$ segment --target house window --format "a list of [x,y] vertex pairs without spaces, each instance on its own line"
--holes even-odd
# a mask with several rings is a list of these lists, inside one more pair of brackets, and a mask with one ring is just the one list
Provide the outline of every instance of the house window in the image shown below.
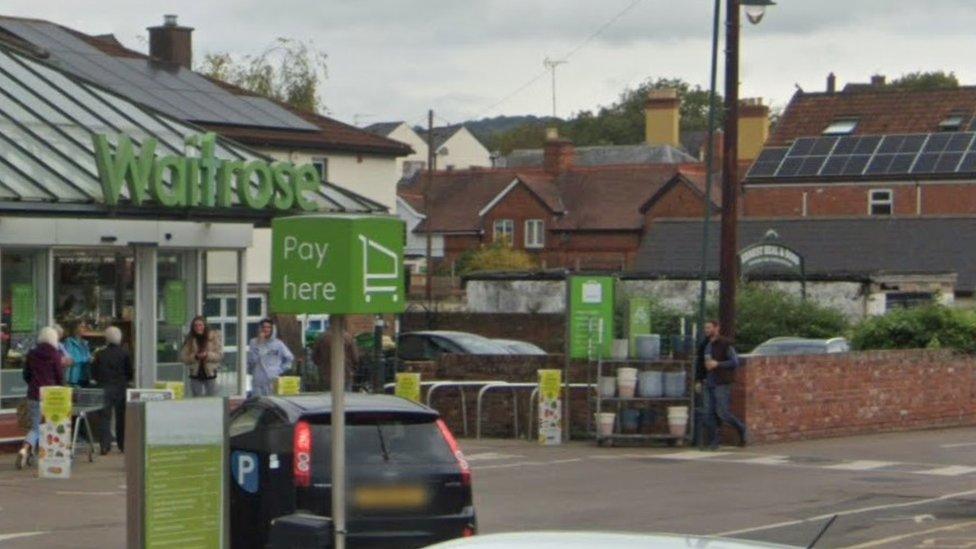
[[510,219],[499,219],[494,222],[493,229],[493,240],[496,242],[501,242],[510,245],[513,243],[514,227],[514,222]]
[[893,211],[893,194],[891,190],[883,189],[885,190],[873,190],[869,191],[869,214],[875,216],[892,215]]
[[319,158],[316,158],[311,161],[314,167],[319,174],[321,181],[326,182],[328,181],[328,158],[323,157]]
[[[237,298],[233,295],[218,295],[207,296],[204,305],[204,314],[207,318],[210,328],[220,332],[224,346],[225,353],[236,353],[238,348],[237,333]],[[249,340],[257,335],[260,321],[266,314],[266,297],[262,294],[248,294],[246,306],[247,339]]]
[[524,243],[526,248],[543,248],[545,244],[544,223],[542,219],[530,219],[525,221],[525,228]]
[[950,114],[943,119],[939,124],[939,131],[947,131],[951,132],[960,131],[965,121],[965,116],[961,114]]
[[422,161],[404,161],[403,166],[402,173],[402,177],[409,178],[421,171],[426,167],[426,162]]
[[839,119],[834,121],[823,130],[823,135],[844,135],[851,134],[856,128],[858,123],[858,119]]

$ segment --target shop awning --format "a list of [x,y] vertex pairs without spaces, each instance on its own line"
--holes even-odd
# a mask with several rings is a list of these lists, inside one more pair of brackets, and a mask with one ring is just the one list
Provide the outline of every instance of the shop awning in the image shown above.
[[[120,96],[98,85],[69,74],[7,46],[0,45],[0,212],[34,213],[43,215],[144,217],[262,222],[282,213],[271,209],[253,209],[242,204],[236,195],[228,208],[190,207],[174,208],[148,202],[137,206],[130,199],[128,187],[123,188],[118,203],[112,206],[106,205],[97,167],[93,135],[106,135],[110,145],[116,151],[119,136],[128,136],[136,149],[148,139],[156,139],[158,155],[189,155],[186,138],[205,133],[202,129]],[[325,183],[307,196],[324,212],[370,213],[386,211],[385,206],[334,185]],[[223,161],[272,160],[256,152],[218,135],[214,156]]]

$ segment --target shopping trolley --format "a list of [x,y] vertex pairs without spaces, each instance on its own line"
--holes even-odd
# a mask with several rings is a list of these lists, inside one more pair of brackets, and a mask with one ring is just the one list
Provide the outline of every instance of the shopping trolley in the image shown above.
[[[363,287],[365,302],[371,302],[373,294],[391,294],[394,302],[398,301],[397,282],[400,276],[399,272],[398,257],[394,251],[370,239],[363,235],[359,235],[359,239],[363,246]],[[370,273],[368,266],[369,253],[371,249],[384,255],[392,260],[392,272],[378,273]],[[371,285],[371,281],[394,281],[393,285]]]
[[86,433],[88,456],[88,461],[93,463],[95,442],[88,415],[104,408],[104,390],[100,388],[73,388],[72,393],[72,411],[76,418],[72,435],[71,455],[73,459],[77,445],[78,437],[83,425]]

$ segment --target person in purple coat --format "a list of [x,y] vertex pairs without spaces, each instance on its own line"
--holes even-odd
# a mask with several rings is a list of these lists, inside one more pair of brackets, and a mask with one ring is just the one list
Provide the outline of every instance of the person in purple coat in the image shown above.
[[60,351],[57,331],[51,327],[44,327],[39,333],[36,346],[30,350],[26,358],[26,367],[23,374],[28,384],[27,398],[29,415],[32,427],[25,437],[25,441],[17,456],[15,466],[20,469],[30,464],[32,454],[36,454],[38,447],[41,415],[40,408],[40,388],[47,386],[56,386],[64,384],[62,361],[62,355]]

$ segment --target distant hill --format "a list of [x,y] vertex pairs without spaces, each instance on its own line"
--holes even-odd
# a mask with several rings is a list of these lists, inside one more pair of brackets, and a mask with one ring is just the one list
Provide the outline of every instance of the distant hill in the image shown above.
[[[527,127],[543,126],[552,123],[553,117],[541,117],[533,115],[518,115],[516,116],[499,116],[491,118],[485,118],[478,120],[466,121],[461,124],[456,124],[447,128],[464,125],[486,146],[494,142],[499,134],[507,133],[519,128]],[[421,132],[425,128],[418,126],[414,129]],[[558,119],[558,124],[562,124],[564,120]]]

